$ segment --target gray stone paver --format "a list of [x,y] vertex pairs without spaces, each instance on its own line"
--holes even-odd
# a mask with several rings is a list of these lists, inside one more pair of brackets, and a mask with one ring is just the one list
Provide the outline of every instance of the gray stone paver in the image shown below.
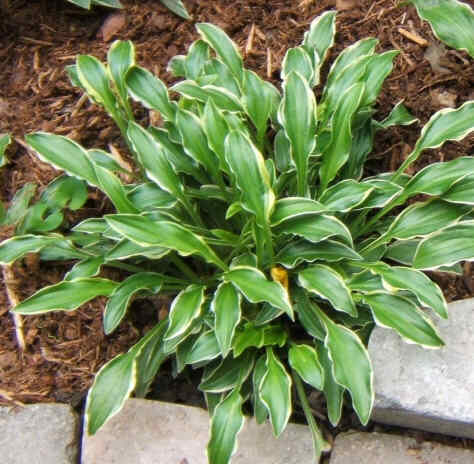
[[58,404],[37,404],[14,408],[0,407],[0,463],[5,464],[76,464],[78,448],[78,417],[68,405]]
[[[132,399],[127,402],[123,410],[101,429],[95,436],[91,437],[84,433],[82,449],[82,464],[208,464],[205,451],[209,436],[209,417],[206,411],[196,408],[144,400]],[[266,425],[259,426],[252,420],[248,420],[238,437],[238,449],[232,460],[232,464],[314,464],[311,436],[308,427],[290,424],[278,440],[273,437],[270,427]]]
[[418,443],[414,438],[378,433],[372,433],[356,432],[337,435],[329,464],[472,464],[474,460],[474,451],[466,449],[447,446],[432,442],[426,442]]
[[440,350],[428,350],[415,345],[408,344],[392,331],[380,328],[375,329],[368,347],[374,365],[376,399],[372,419],[384,423],[420,429],[449,435],[474,438],[474,298],[449,304],[449,320],[436,319],[435,323],[447,345]]

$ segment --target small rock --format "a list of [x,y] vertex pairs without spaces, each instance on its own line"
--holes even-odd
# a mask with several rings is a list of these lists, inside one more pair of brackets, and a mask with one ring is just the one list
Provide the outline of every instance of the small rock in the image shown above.
[[442,74],[450,73],[449,69],[440,64],[446,59],[446,49],[443,44],[438,43],[434,43],[429,45],[425,52],[424,57],[430,64],[432,69],[435,73]]
[[433,89],[430,94],[433,104],[436,107],[444,108],[445,107],[455,108],[458,96],[451,92],[438,89]]
[[118,12],[119,13],[114,13],[108,16],[101,27],[98,34],[105,42],[109,42],[126,24],[126,17],[124,13]]
[[458,464],[471,464],[474,460],[474,451],[466,449],[452,447],[433,442],[423,442],[419,443],[413,438],[388,434],[357,432],[353,433],[349,432],[337,436],[331,457],[330,464],[337,464],[442,464],[453,463]]
[[[133,399],[128,400],[123,410],[113,418],[95,435],[91,437],[84,432],[82,448],[82,464],[97,464],[102,463],[127,464],[131,463],[150,464],[172,464],[176,463],[207,464],[206,448],[209,437],[209,416],[207,411],[198,408],[154,401]],[[311,434],[307,426],[290,424],[277,440],[273,435],[269,424],[259,425],[253,420],[246,420],[244,427],[238,437],[238,448],[232,459],[232,464],[314,464]]]
[[474,365],[472,355],[474,351],[474,298],[448,304],[449,320],[433,319],[447,345],[439,349],[423,349],[422,347],[404,342],[394,331],[377,327],[372,334],[369,345],[369,352],[374,366],[374,385],[376,396],[372,419],[387,424],[396,425],[450,435],[474,439]]
[[77,464],[78,445],[77,441],[78,431],[78,423],[77,416],[68,405],[58,404],[38,404],[22,407],[10,408],[0,407],[0,461],[5,464]]

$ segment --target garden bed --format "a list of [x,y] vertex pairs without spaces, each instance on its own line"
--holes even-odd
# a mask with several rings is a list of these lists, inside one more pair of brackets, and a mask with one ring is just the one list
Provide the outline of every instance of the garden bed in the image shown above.
[[[156,1],[124,1],[125,9],[120,12],[98,10],[86,14],[61,1],[37,1],[3,0],[0,26],[2,67],[0,71],[0,132],[11,132],[17,139],[7,153],[11,163],[2,169],[1,196],[6,204],[26,182],[35,182],[44,188],[56,174],[25,149],[21,139],[25,133],[38,130],[50,131],[70,137],[87,147],[114,148],[125,156],[128,150],[121,144],[118,130],[104,112],[81,96],[81,92],[71,86],[64,71],[65,66],[72,63],[77,54],[86,53],[104,59],[110,43],[115,39],[129,39],[135,42],[139,64],[153,71],[168,83],[171,78],[166,72],[166,64],[172,56],[184,52],[196,35],[193,22],[186,22],[174,16]],[[402,50],[379,98],[377,119],[382,119],[397,102],[404,99],[406,105],[423,125],[435,111],[445,106],[459,106],[465,101],[473,98],[474,65],[464,53],[442,50],[439,59],[431,63],[425,58],[428,49],[398,33],[400,27],[436,45],[432,50],[440,52],[439,44],[411,7],[396,8],[396,0],[377,1],[304,1],[300,7],[294,0],[277,1],[247,0],[228,2],[220,0],[214,2],[186,1],[195,22],[211,22],[225,29],[242,49],[248,66],[263,76],[278,82],[280,64],[286,49],[299,43],[311,20],[323,11],[336,4],[345,6],[338,16],[338,31],[332,56],[351,43],[363,37],[374,36],[380,39],[379,50],[398,49]],[[79,405],[92,381],[93,375],[105,361],[128,348],[144,331],[158,320],[160,310],[169,302],[159,299],[136,302],[126,319],[112,336],[103,336],[102,323],[103,300],[99,299],[72,313],[58,313],[24,319],[27,351],[21,354],[17,351],[12,321],[8,312],[9,304],[3,291],[0,313],[0,402],[5,404],[58,401]],[[391,128],[377,137],[372,160],[368,165],[369,174],[397,168],[417,140],[420,125]],[[9,284],[22,299],[47,284],[57,282],[69,267],[63,263],[55,265],[39,263],[33,257],[14,267],[15,278]],[[414,172],[430,163],[474,154],[474,137],[470,136],[460,143],[446,143],[442,149],[425,152],[415,165]],[[171,401],[199,402],[198,393],[185,381],[175,385],[169,376],[160,378],[152,395]],[[474,296],[473,272],[466,266],[464,276],[458,278],[434,275],[449,301]],[[92,194],[86,206],[68,219],[72,223],[110,211],[112,206],[97,194]],[[145,122],[149,114],[137,107],[138,114]],[[11,236],[11,230],[2,230],[1,239]],[[119,278],[117,271],[108,271],[108,277]]]

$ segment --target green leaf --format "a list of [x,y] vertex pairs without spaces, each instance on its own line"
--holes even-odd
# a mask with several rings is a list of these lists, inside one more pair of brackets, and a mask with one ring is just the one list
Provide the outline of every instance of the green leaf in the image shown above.
[[391,328],[398,332],[407,342],[414,342],[425,347],[440,347],[444,344],[436,330],[431,323],[417,307],[416,305],[406,298],[384,292],[375,292],[363,295],[363,300],[371,309],[376,323],[382,327]]
[[230,92],[226,89],[211,85],[207,85],[201,86],[195,82],[190,80],[185,81],[182,81],[174,85],[170,90],[179,93],[184,96],[191,99],[195,99],[203,103],[205,103],[210,100],[220,109],[235,112],[243,111],[242,103]]
[[290,376],[279,359],[274,354],[272,348],[267,348],[266,371],[260,384],[260,397],[268,411],[274,435],[278,437],[285,429],[291,414],[292,409],[291,394],[291,389],[292,381]]
[[45,236],[23,235],[21,236],[16,236],[3,241],[0,245],[0,264],[7,265],[11,264],[29,253],[36,253],[45,247],[63,241],[62,236]]
[[381,128],[386,129],[392,126],[401,125],[410,125],[420,120],[412,115],[403,104],[403,100],[395,105],[390,113],[384,120],[380,122],[375,122],[376,126]]
[[302,197],[307,196],[308,168],[308,160],[314,149],[316,144],[316,99],[306,80],[298,72],[292,71],[287,77],[284,83],[283,94],[283,98],[280,106],[278,118],[291,145],[291,157],[296,167],[297,173],[298,196]]
[[424,193],[430,195],[442,195],[446,192],[458,181],[467,175],[474,174],[474,157],[461,157],[451,161],[439,163],[435,163],[427,166],[417,173],[408,183],[405,188],[404,195],[409,196],[419,193]]
[[421,241],[416,251],[413,266],[418,269],[436,269],[442,266],[450,266],[462,260],[470,261],[474,260],[474,220],[459,222],[427,237]]
[[254,414],[257,424],[262,424],[267,420],[268,416],[268,412],[265,405],[262,401],[260,395],[260,386],[263,378],[266,372],[266,355],[261,355],[255,364],[252,377],[253,393],[252,397],[253,403],[253,410]]
[[169,318],[169,324],[166,332],[164,336],[164,340],[169,340],[179,336],[186,332],[193,322],[201,313],[203,304],[205,300],[204,292],[205,288],[204,286],[192,284],[180,292],[174,299],[170,309]]
[[122,239],[105,255],[105,259],[109,261],[126,259],[137,256],[144,256],[151,259],[159,259],[171,252],[169,249],[163,247],[141,246],[127,239]]
[[133,43],[130,41],[115,41],[110,48],[107,57],[108,64],[111,75],[117,89],[119,96],[123,103],[126,103],[128,99],[128,95],[125,78],[127,72],[135,63],[135,51]]
[[318,243],[331,237],[339,236],[347,243],[352,246],[352,238],[350,233],[346,226],[335,217],[326,215],[318,215],[320,216],[300,217],[284,222],[285,223],[278,227],[277,232],[287,234],[294,234],[302,237],[314,243]]
[[346,282],[347,286],[353,291],[360,292],[369,292],[381,290],[385,290],[381,277],[370,272],[369,269],[352,275]]
[[210,48],[207,43],[201,40],[197,40],[189,47],[188,54],[184,58],[184,62],[183,66],[184,74],[182,77],[186,77],[192,80],[197,80],[205,71],[205,64],[209,61],[210,57]]
[[327,57],[329,50],[334,44],[335,32],[335,23],[336,11],[327,11],[312,20],[309,31],[307,31],[304,35],[302,46],[307,51],[313,62],[314,74],[314,78],[312,85],[314,86],[319,84],[319,69]]
[[255,214],[257,223],[260,227],[265,227],[268,222],[274,206],[275,196],[270,184],[269,175],[264,163],[264,159],[262,155],[249,139],[242,132],[232,131],[227,137],[225,142],[226,158],[228,164],[235,177],[236,184],[241,193],[241,203],[245,210]]
[[211,309],[215,314],[215,332],[223,357],[226,357],[230,350],[232,345],[232,340],[237,326],[241,318],[241,296],[232,284],[228,283],[221,283],[217,289],[211,304]]
[[314,308],[315,304],[317,306],[315,302],[310,300],[306,291],[300,288],[294,288],[295,300],[295,310],[302,325],[308,334],[317,339],[323,341],[326,334],[324,328],[319,320],[316,310]]
[[179,199],[183,198],[182,185],[179,176],[177,175],[164,151],[150,134],[138,124],[132,122],[129,126],[127,134],[139,158],[140,162],[145,169],[146,175],[162,189],[170,193],[175,197]]
[[176,204],[176,199],[167,192],[161,189],[153,183],[143,183],[130,190],[128,194],[130,200],[136,207],[144,211],[161,208],[166,209],[172,209]]
[[407,239],[428,235],[460,220],[469,210],[469,208],[450,204],[441,200],[433,200],[422,203],[416,203],[406,209],[395,218],[385,235],[385,240],[387,241],[392,238]]
[[357,62],[361,57],[373,55],[376,46],[379,40],[372,38],[365,38],[344,49],[338,56],[332,65],[330,69],[326,84],[326,88],[332,85],[334,81],[340,77],[343,70],[347,67]]
[[324,192],[329,184],[335,177],[347,160],[351,151],[352,143],[352,130],[351,128],[353,116],[358,108],[365,88],[364,84],[358,83],[349,88],[342,96],[332,119],[332,138],[331,142],[323,154],[321,166],[319,172],[321,183],[321,192]]
[[327,210],[326,208],[322,203],[308,198],[300,197],[288,197],[278,200],[275,204],[275,208],[271,217],[272,226],[276,226],[285,221],[295,218],[305,216],[316,215]]
[[92,277],[96,276],[100,271],[101,267],[104,263],[104,257],[101,256],[97,257],[93,257],[87,258],[75,264],[71,270],[64,276],[64,281],[71,281],[77,279],[77,278]]
[[176,55],[172,57],[168,63],[167,70],[169,72],[175,77],[187,77],[186,64],[186,56],[182,55]]
[[182,1],[180,0],[160,0],[163,5],[164,5],[171,11],[182,18],[186,20],[188,20],[192,19]]
[[163,82],[148,71],[138,66],[134,66],[127,72],[126,79],[126,84],[133,98],[141,103],[146,107],[160,112],[166,120],[174,121],[176,110],[176,105],[170,101],[167,88]]
[[217,171],[217,158],[208,145],[207,138],[201,120],[195,115],[189,111],[181,110],[177,113],[176,124],[183,141],[183,146],[187,154],[193,159],[202,165],[208,172],[213,173]]
[[349,289],[341,276],[329,267],[321,264],[317,264],[309,267],[298,274],[298,282],[300,286],[313,293],[329,301],[336,310],[345,312],[354,317],[357,317],[357,310]]
[[442,195],[442,199],[449,202],[453,203],[464,204],[474,206],[474,174],[472,174],[460,179],[452,185],[448,191]]
[[163,282],[163,277],[159,274],[148,272],[139,272],[129,277],[119,284],[111,295],[104,312],[104,331],[107,335],[113,332],[118,326],[125,315],[131,299],[135,294],[141,290],[148,290],[156,294],[160,290]]
[[93,164],[87,152],[77,143],[63,136],[41,132],[27,135],[25,138],[27,142],[38,154],[41,159],[59,169],[66,171],[67,173],[80,179],[84,179],[90,184],[94,186],[98,186],[98,181]]
[[294,319],[293,310],[287,293],[283,286],[278,282],[271,281],[267,280],[264,274],[256,268],[248,266],[236,266],[224,274],[225,281],[230,282],[235,285],[237,289],[243,293],[247,300],[253,303],[267,302],[277,308],[281,309],[287,313],[291,319]]
[[208,183],[208,179],[202,175],[203,173],[197,162],[186,154],[181,144],[178,144],[171,141],[170,136],[171,138],[170,132],[164,129],[160,129],[153,127],[149,127],[148,131],[164,151],[166,157],[176,172],[183,172],[196,178],[200,182],[205,184]]
[[236,333],[233,345],[233,351],[234,357],[238,356],[250,347],[260,348],[264,346],[275,345],[282,347],[284,346],[287,340],[287,332],[279,325],[268,325],[257,327],[254,323],[249,322]]
[[119,412],[135,386],[136,371],[135,354],[132,350],[116,357],[104,365],[95,376],[95,380],[88,394],[86,406],[86,425],[88,434],[93,435],[104,425],[106,421]]
[[328,350],[330,358],[333,364],[333,372],[334,378],[338,384],[346,388],[351,394],[353,406],[362,424],[366,425],[370,417],[374,400],[373,377],[373,371],[368,352],[357,335],[346,327],[336,324],[318,308],[316,308],[320,319],[326,329],[326,333],[325,346]]
[[243,60],[234,42],[233,43],[223,30],[214,25],[207,23],[202,23],[195,25],[202,38],[206,42],[213,48],[218,56],[227,66],[240,84],[242,85],[243,81]]
[[62,175],[53,180],[43,192],[41,196],[41,201],[45,202],[49,208],[68,208],[73,211],[81,208],[86,203],[88,196],[88,194],[85,182],[74,177]]
[[256,128],[259,137],[263,138],[267,129],[267,123],[273,111],[274,102],[280,99],[279,91],[268,82],[263,81],[257,74],[249,70],[244,70],[244,88],[243,103],[246,111]]
[[333,426],[337,426],[341,418],[342,412],[344,388],[339,385],[334,378],[333,371],[333,364],[329,356],[328,350],[323,343],[316,343],[319,360],[324,371],[324,386],[323,390],[326,400],[329,420]]
[[220,166],[220,170],[228,171],[227,163],[225,159],[225,140],[228,133],[229,129],[224,113],[218,109],[211,99],[205,104],[202,120],[203,125],[207,138],[209,146],[219,158]]
[[122,4],[117,0],[92,0],[92,4],[96,4],[98,5],[105,6],[113,8],[122,8]]
[[71,3],[76,5],[85,9],[90,9],[91,5],[91,0],[66,0],[69,1]]
[[110,227],[128,239],[142,246],[158,246],[168,248],[176,251],[183,256],[198,254],[208,261],[215,264],[222,269],[226,269],[226,266],[208,245],[203,238],[195,234],[188,229],[173,222],[167,221],[154,221],[146,217],[138,215],[132,215],[118,214],[103,216]]
[[319,361],[316,350],[311,346],[303,344],[299,345],[295,344],[290,347],[288,360],[290,365],[304,381],[318,390],[322,390],[324,385],[324,371]]
[[282,315],[283,311],[281,309],[273,307],[273,306],[265,302],[262,307],[257,314],[253,322],[255,326],[263,326],[267,324]]
[[249,350],[236,358],[230,357],[225,358],[220,365],[203,378],[199,388],[202,391],[216,393],[224,392],[234,388],[242,384],[248,377],[252,371],[254,364],[255,353]]
[[336,262],[344,259],[355,260],[362,260],[363,258],[358,253],[348,246],[333,240],[328,240],[317,243],[313,243],[302,241],[292,242],[280,251],[275,260],[288,268],[293,268],[304,262],[313,262],[317,260],[332,262]]
[[112,202],[118,213],[138,213],[139,211],[130,201],[124,188],[118,177],[108,170],[99,166],[95,166],[95,170],[98,181],[99,187],[107,196]]
[[11,142],[11,136],[8,134],[0,134],[0,167],[3,167],[8,161],[6,157],[4,156],[6,150],[8,146]]
[[313,81],[314,67],[313,61],[310,54],[315,52],[308,52],[304,47],[300,46],[301,47],[290,48],[286,53],[282,63],[281,78],[283,81],[287,80],[291,72],[295,72],[305,79],[308,84],[311,85]]
[[474,13],[472,8],[467,3],[454,0],[410,0],[415,6],[420,17],[430,24],[436,37],[451,47],[468,52],[470,56],[474,58]]
[[110,280],[99,278],[80,278],[72,281],[65,281],[43,288],[16,306],[13,311],[18,314],[40,314],[52,311],[60,310],[69,311],[74,310],[83,304],[98,296],[110,296],[119,284]]
[[214,411],[211,422],[210,440],[207,447],[207,453],[209,461],[214,464],[228,464],[230,460],[237,448],[237,436],[244,424],[244,417],[242,413],[242,408],[243,400],[239,392],[239,389],[235,389],[223,400],[218,404]]
[[352,179],[348,179],[339,182],[325,191],[319,200],[325,207],[329,211],[335,211],[340,213],[344,213],[349,211],[363,202],[370,194],[374,188],[368,184],[364,183],[360,183]]
[[112,172],[119,172],[130,175],[130,171],[125,169],[116,161],[112,155],[103,150],[97,149],[91,149],[87,151],[89,156],[94,165],[102,167]]
[[28,212],[28,207],[32,198],[34,197],[36,190],[36,185],[32,183],[26,183],[20,190],[15,193],[15,195],[11,201],[9,208],[4,217],[0,222],[0,225],[14,225],[20,222],[25,216]]
[[89,97],[91,97],[95,102],[104,106],[111,115],[115,113],[117,101],[115,96],[111,88],[109,79],[105,66],[95,57],[87,55],[78,55],[76,63],[77,74],[82,85]]
[[[422,129],[420,137],[417,142],[413,151],[407,158],[402,166],[407,166],[417,159],[423,150],[430,148],[437,148],[444,144],[446,141],[451,140],[459,141],[465,137],[474,130],[474,101],[468,101],[457,109],[449,108],[443,109],[434,114]],[[410,192],[414,192],[410,187],[411,182],[407,187]]]
[[[322,118],[324,125],[329,124],[335,112],[343,104],[344,96],[354,85],[359,85],[366,84],[367,81],[364,79],[368,63],[372,60],[372,55],[364,55],[340,71],[339,75],[332,81],[325,86],[322,98],[322,102],[320,106],[324,113]],[[361,99],[365,92],[365,88],[361,90]],[[363,116],[362,112],[358,112],[360,116]],[[333,128],[328,127],[329,131]],[[360,103],[359,107],[363,106]]]
[[185,360],[185,364],[194,364],[199,363],[203,361],[208,361],[217,358],[221,353],[215,334],[215,331],[212,329],[208,331],[201,333],[191,347],[187,353]]
[[384,282],[389,287],[387,288],[391,293],[394,290],[408,290],[415,295],[420,303],[424,306],[431,308],[440,316],[447,319],[447,305],[442,292],[438,285],[421,272],[407,267],[389,266],[381,263],[370,267],[371,269],[381,276]]
[[374,188],[366,199],[362,203],[358,205],[357,209],[363,209],[382,208],[395,198],[400,195],[403,190],[403,188],[395,183],[380,179],[366,179],[362,183]]
[[373,105],[375,103],[385,79],[391,72],[393,68],[393,60],[400,52],[397,50],[392,50],[373,56],[368,62],[364,78],[364,82],[369,83],[365,88],[365,91],[361,101],[361,107]]
[[274,139],[274,161],[279,172],[284,173],[288,172],[293,168],[291,156],[291,146],[289,141],[287,138],[283,129],[280,129],[277,133]]
[[144,398],[162,363],[166,360],[167,356],[163,349],[163,336],[166,330],[168,319],[166,318],[161,321],[150,331],[145,336],[146,339],[140,352],[136,357],[137,371],[137,375],[135,392],[135,396],[139,398]]
[[412,266],[416,250],[420,240],[404,240],[402,241],[396,241],[391,244],[387,249],[384,255],[385,258],[407,265]]

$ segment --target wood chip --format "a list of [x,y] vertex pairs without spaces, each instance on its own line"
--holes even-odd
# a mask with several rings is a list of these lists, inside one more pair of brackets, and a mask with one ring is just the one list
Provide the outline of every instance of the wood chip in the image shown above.
[[402,28],[398,28],[398,32],[406,38],[419,45],[425,47],[427,47],[429,43],[428,41],[421,37],[417,34],[413,33]]

